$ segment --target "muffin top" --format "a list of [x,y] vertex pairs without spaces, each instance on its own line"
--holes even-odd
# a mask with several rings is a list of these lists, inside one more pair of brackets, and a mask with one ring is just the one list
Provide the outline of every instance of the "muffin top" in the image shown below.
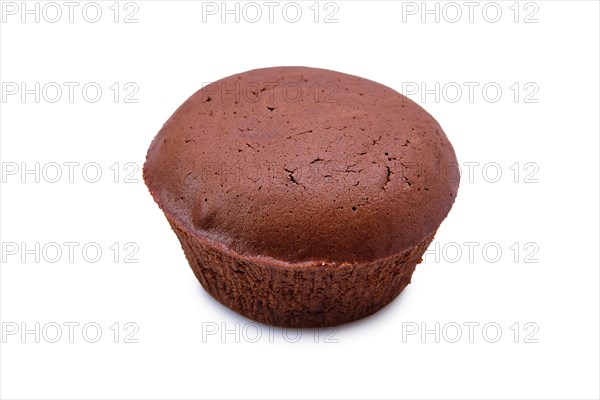
[[286,264],[320,265],[368,262],[396,255],[416,245],[436,230],[448,213],[455,199],[459,182],[458,166],[453,148],[436,120],[417,104],[392,89],[367,79],[328,70],[300,67],[278,67],[254,70],[231,76],[203,87],[182,104],[164,125],[151,143],[144,168],[144,179],[155,200],[167,215],[193,235],[242,257],[267,259]]

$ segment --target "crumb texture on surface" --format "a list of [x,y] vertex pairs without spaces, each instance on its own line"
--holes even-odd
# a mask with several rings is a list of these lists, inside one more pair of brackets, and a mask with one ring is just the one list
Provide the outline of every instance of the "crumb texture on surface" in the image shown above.
[[[232,76],[208,85],[191,96],[168,120],[152,142],[144,169],[144,178],[152,194],[169,219],[177,222],[177,226],[198,237],[218,242],[241,255],[268,257],[290,263],[321,261],[335,263],[368,263],[411,251],[432,235],[447,215],[454,201],[459,184],[455,153],[440,125],[420,106],[390,88],[365,79],[328,70],[300,67],[282,67],[255,70]],[[325,276],[320,276],[324,285],[330,285]]]

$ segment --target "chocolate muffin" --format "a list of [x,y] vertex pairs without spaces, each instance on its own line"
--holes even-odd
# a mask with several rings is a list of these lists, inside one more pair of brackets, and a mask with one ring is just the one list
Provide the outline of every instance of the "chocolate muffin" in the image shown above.
[[181,243],[190,266],[203,287],[222,304],[247,317],[268,324],[290,327],[317,327],[337,325],[370,315],[389,303],[410,283],[412,273],[455,200],[460,179],[454,150],[438,122],[420,106],[394,90],[367,79],[328,70],[303,67],[278,67],[254,70],[228,77],[200,89],[179,107],[153,139],[144,168],[144,180]]

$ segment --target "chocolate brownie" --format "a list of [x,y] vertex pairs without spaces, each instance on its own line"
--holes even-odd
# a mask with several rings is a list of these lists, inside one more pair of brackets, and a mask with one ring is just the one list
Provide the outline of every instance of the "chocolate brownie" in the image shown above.
[[228,77],[201,88],[179,107],[160,130],[150,146],[144,168],[144,181],[180,240],[187,259],[203,287],[220,302],[247,317],[269,324],[294,327],[334,326],[370,315],[394,299],[409,282],[416,265],[454,202],[460,180],[455,152],[438,122],[420,106],[394,90],[367,79],[328,70],[303,67],[278,67],[254,70]]

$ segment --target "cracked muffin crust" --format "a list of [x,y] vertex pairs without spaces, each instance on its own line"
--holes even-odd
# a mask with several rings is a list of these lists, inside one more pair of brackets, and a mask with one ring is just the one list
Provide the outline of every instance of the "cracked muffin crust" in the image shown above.
[[394,299],[410,281],[412,272],[454,202],[459,182],[455,152],[439,124],[420,106],[386,86],[362,78],[327,70],[302,67],[280,67],[248,71],[210,84],[192,95],[168,120],[152,142],[144,168],[144,180],[182,243],[186,256],[202,285],[219,301],[243,315],[270,324],[301,327],[335,325],[367,316]]

